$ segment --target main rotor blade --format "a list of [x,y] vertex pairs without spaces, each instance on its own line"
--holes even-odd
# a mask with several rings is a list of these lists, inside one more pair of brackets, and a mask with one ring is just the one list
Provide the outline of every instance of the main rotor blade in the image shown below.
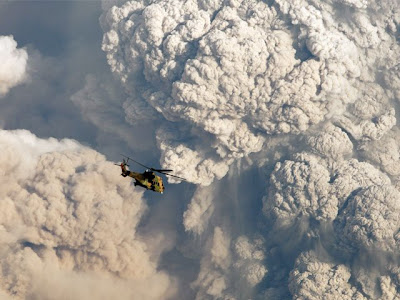
[[151,168],[152,171],[161,172],[159,173],[164,172],[171,172],[174,170],[166,169],[157,169]]
[[175,177],[185,181],[187,180],[183,178],[172,174],[167,173],[165,172],[169,172],[174,171],[169,169],[164,170],[160,169],[154,169],[152,168],[151,170],[165,175],[168,176]]
[[131,160],[136,163],[145,168],[149,169],[153,169],[153,168],[146,166],[135,160],[129,157],[122,154],[121,155],[129,159],[130,160]]
[[175,175],[161,172],[159,172],[167,176],[175,177],[176,178],[180,179],[184,181],[186,181],[186,179]]

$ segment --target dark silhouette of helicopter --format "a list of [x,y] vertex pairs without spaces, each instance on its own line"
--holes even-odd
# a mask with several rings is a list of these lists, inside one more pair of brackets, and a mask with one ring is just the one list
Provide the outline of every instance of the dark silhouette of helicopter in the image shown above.
[[[172,170],[166,169],[155,169],[144,165],[136,161],[129,157],[122,155],[128,160],[123,159],[122,163],[114,165],[120,166],[122,171],[121,176],[125,177],[129,176],[135,179],[134,185],[143,187],[147,189],[147,190],[151,190],[162,194],[165,188],[161,177],[155,174],[155,172],[180,179],[185,180],[184,178],[174,175],[168,173],[173,171]],[[145,168],[146,168],[145,172],[141,173],[131,171],[127,169],[129,160],[134,162]]]

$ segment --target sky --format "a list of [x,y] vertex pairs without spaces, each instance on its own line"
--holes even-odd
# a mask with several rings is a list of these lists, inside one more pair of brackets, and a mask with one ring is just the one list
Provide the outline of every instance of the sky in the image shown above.
[[[93,1],[0,1],[0,241],[0,299],[226,299],[400,299],[400,132],[398,123],[400,92],[400,3],[396,0],[273,0],[269,1],[247,0],[101,0]],[[165,178],[166,191],[161,195],[134,186],[114,164],[122,159],[121,154],[127,155],[150,167],[174,169],[174,174],[187,179]],[[139,165],[131,164],[130,169],[142,171]]]

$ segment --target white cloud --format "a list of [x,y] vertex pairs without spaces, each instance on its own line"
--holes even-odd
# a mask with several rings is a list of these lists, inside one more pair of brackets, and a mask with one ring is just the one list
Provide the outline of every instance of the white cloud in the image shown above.
[[17,49],[17,43],[12,36],[0,36],[0,62],[1,60],[0,69],[0,97],[4,96],[10,89],[23,82],[27,75],[27,67],[28,55],[25,49]]

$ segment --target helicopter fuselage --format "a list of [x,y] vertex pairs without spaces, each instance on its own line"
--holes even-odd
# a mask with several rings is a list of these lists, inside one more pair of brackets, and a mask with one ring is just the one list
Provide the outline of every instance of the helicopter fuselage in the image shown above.
[[147,189],[147,190],[151,190],[162,194],[164,190],[164,187],[163,182],[161,177],[150,171],[146,171],[142,173],[134,172],[126,169],[126,168],[122,163],[121,165],[121,169],[122,173],[120,174],[124,177],[128,176],[135,179],[135,181],[134,185],[136,186],[138,185]]

